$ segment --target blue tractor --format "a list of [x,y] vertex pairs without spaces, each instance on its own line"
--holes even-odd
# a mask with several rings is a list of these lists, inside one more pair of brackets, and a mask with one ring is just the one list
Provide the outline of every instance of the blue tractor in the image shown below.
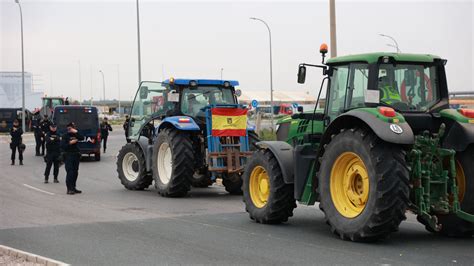
[[226,190],[232,194],[241,194],[242,181],[241,176],[247,159],[251,154],[259,137],[254,133],[254,128],[247,124],[247,107],[239,104],[237,98],[240,94],[240,90],[236,90],[237,81],[232,81],[197,79],[170,79],[163,82],[142,82],[137,92],[131,109],[127,144],[122,147],[117,157],[117,172],[122,184],[129,190],[142,190],[149,187],[154,182],[159,194],[166,197],[184,197],[192,187],[206,187],[220,178]]

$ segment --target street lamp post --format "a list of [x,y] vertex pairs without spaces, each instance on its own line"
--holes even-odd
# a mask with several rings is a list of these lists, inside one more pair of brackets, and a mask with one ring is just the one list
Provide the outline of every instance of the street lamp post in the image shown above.
[[388,44],[387,45],[387,46],[392,47],[396,49],[397,53],[401,53],[401,50],[399,48],[398,42],[391,36],[380,33],[379,36],[384,37],[391,39],[394,43],[394,45]]
[[224,69],[222,67],[220,70],[220,79],[222,82],[223,78],[223,73]]
[[273,132],[274,126],[274,122],[273,103],[273,82],[272,63],[272,43],[271,32],[270,28],[267,23],[264,20],[254,17],[249,18],[252,20],[256,20],[262,22],[266,27],[268,31],[269,37],[269,51],[270,57],[269,61],[270,67],[270,96],[271,116],[271,126]]
[[25,80],[24,73],[25,75],[24,68],[24,54],[23,35],[23,24],[22,11],[21,6],[19,0],[15,0],[19,7],[20,12],[21,32],[21,48],[22,68],[22,129],[25,133],[26,129],[25,116]]
[[118,101],[119,117],[121,114],[121,99],[120,82],[120,68],[118,63],[117,65],[117,79],[118,95]]
[[102,70],[99,70],[100,74],[101,73],[103,81],[103,99],[105,102],[105,79],[104,74]]
[[137,21],[137,32],[138,50],[138,73],[139,85],[141,82],[141,55],[140,46],[141,48],[140,39],[140,30],[139,13],[139,0],[136,0]]

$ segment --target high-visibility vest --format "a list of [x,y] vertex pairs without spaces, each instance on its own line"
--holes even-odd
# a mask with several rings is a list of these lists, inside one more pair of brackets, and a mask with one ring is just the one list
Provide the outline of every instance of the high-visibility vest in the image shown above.
[[387,85],[388,86],[381,87],[380,90],[381,90],[383,94],[381,98],[382,101],[386,103],[391,104],[395,102],[401,102],[402,100],[400,95],[398,91],[394,87]]

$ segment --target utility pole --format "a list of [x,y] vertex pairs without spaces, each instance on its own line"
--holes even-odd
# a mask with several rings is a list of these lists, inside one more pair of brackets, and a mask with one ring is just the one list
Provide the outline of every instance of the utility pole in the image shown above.
[[336,15],[335,4],[335,0],[329,0],[330,16],[330,52],[331,58],[337,56],[337,48],[336,29]]
[[23,132],[26,132],[25,115],[25,84],[24,57],[24,47],[23,42],[24,44],[23,37],[23,24],[22,11],[21,6],[19,0],[15,0],[15,1],[18,5],[20,13],[21,31],[21,49],[22,69],[22,128]]
[[91,64],[90,67],[90,80],[91,84],[90,89],[90,106],[94,105],[93,104],[93,68]]
[[105,96],[106,98],[105,93],[105,78],[104,74],[102,70],[99,70],[99,73],[101,73],[103,81],[103,101],[105,101]]
[[222,82],[223,78],[223,73],[224,69],[222,67],[220,70],[220,79]]
[[121,114],[121,98],[120,81],[120,68],[118,63],[117,65],[117,78],[118,94],[118,101],[119,117]]
[[81,106],[82,104],[82,88],[81,73],[81,64],[79,59],[78,63],[79,79],[79,102]]
[[137,19],[137,31],[138,49],[138,83],[140,84],[142,79],[141,78],[141,61],[140,38],[140,29],[139,12],[139,0],[136,0]]

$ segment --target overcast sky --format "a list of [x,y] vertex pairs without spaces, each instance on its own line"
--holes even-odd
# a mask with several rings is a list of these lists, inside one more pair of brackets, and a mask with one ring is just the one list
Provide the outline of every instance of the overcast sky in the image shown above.
[[[329,33],[328,0],[299,2],[293,1],[217,1],[213,2],[191,1],[140,1],[142,59],[142,80],[159,80],[170,77],[205,78],[219,78],[222,67],[224,79],[238,79],[244,91],[269,89],[269,62],[268,34],[264,25],[248,18],[254,16],[266,20],[272,29],[274,73],[274,90],[294,90],[315,93],[321,79],[320,71],[310,72],[306,85],[297,85],[296,80],[297,65],[302,62],[320,63],[319,46],[323,41],[329,43]],[[61,1],[23,0],[22,4],[24,21],[25,51],[25,70],[34,73],[35,90],[43,90],[48,94],[61,95],[79,98],[79,64],[81,69],[82,98],[102,98],[102,81],[99,70],[105,73],[107,98],[118,98],[118,67],[120,71],[121,98],[127,100],[132,98],[137,88],[137,56],[136,11],[135,1]],[[402,52],[435,54],[448,59],[447,71],[449,90],[474,90],[473,16],[474,10],[473,1],[337,1],[337,34],[339,55],[378,51],[394,51],[386,45],[390,40],[379,36],[378,32],[396,37]],[[21,71],[19,11],[13,0],[0,0],[0,71]]]

